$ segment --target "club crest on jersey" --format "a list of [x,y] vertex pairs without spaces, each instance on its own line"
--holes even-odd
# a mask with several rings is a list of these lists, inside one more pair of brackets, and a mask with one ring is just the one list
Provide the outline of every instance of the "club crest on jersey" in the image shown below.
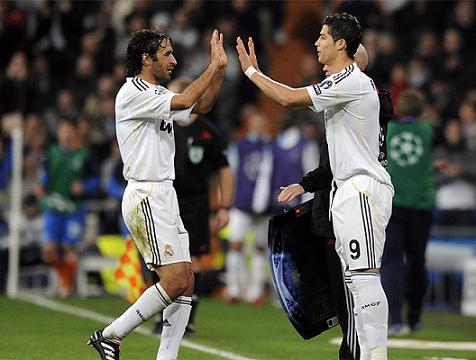
[[188,155],[190,160],[193,164],[197,164],[201,162],[203,158],[204,152],[204,148],[201,146],[191,145],[193,146],[189,146],[189,148]]
[[323,81],[320,85],[319,83],[319,87],[325,89],[329,89],[332,85],[333,84],[332,81],[328,80]]
[[169,123],[164,120],[163,119],[160,125],[160,129],[161,131],[165,131],[169,134],[171,134],[173,126],[172,123]]
[[174,255],[174,252],[171,245],[167,244],[165,245],[164,254],[166,256],[170,256],[170,257]]

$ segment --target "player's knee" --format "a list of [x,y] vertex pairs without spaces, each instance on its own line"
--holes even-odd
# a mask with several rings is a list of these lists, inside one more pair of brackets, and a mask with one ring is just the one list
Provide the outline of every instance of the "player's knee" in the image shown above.
[[160,283],[169,296],[170,298],[174,299],[182,295],[186,295],[193,290],[194,277],[189,263],[180,263],[165,266],[159,270]]
[[50,264],[55,262],[59,260],[59,255],[58,250],[56,244],[52,243],[47,243],[43,245],[42,250],[42,255],[43,259],[46,264]]
[[233,242],[229,242],[229,249],[235,251],[241,251],[243,247],[243,243],[238,241],[231,241]]

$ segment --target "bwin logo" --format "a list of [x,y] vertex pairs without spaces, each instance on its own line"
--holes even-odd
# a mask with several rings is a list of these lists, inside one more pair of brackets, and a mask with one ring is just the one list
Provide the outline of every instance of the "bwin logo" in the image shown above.
[[171,134],[172,130],[172,123],[168,123],[164,120],[163,119],[160,125],[160,130],[163,131],[167,131],[168,134]]
[[373,302],[366,304],[362,306],[362,309],[364,309],[377,306],[380,305],[381,301],[376,301],[374,302]]

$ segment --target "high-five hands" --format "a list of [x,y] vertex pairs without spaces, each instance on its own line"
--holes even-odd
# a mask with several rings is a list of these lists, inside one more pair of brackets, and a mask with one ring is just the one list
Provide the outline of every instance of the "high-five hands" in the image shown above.
[[236,47],[238,54],[242,70],[244,72],[251,66],[255,68],[258,72],[259,70],[254,44],[252,37],[249,37],[248,42],[248,52],[242,40],[239,36],[237,39],[237,43]]
[[210,41],[210,64],[213,66],[217,66],[217,68],[221,69],[226,67],[228,63],[227,55],[224,49],[223,40],[224,42],[223,34],[218,32],[219,31],[215,29],[212,34]]
[[278,196],[278,201],[280,202],[284,202],[289,201],[303,194],[304,194],[305,190],[304,189],[301,185],[296,183],[297,184],[293,184],[286,186],[281,186],[280,188],[281,192]]

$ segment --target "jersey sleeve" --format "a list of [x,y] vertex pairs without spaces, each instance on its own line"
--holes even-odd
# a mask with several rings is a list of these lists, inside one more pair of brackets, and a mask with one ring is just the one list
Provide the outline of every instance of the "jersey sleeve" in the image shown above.
[[318,84],[311,85],[306,88],[313,104],[310,108],[316,112],[321,112],[328,108],[339,105],[344,105],[358,98],[360,93],[350,79],[346,78],[342,79],[337,79],[333,76],[330,77]]
[[155,119],[160,121],[165,118],[169,118],[174,121],[183,121],[187,122],[190,118],[194,104],[188,109],[173,111],[171,109],[171,99],[178,94],[176,94],[162,87],[156,88],[149,87],[145,90],[141,91],[136,91],[130,102],[129,109],[130,115],[135,118],[142,119]]

